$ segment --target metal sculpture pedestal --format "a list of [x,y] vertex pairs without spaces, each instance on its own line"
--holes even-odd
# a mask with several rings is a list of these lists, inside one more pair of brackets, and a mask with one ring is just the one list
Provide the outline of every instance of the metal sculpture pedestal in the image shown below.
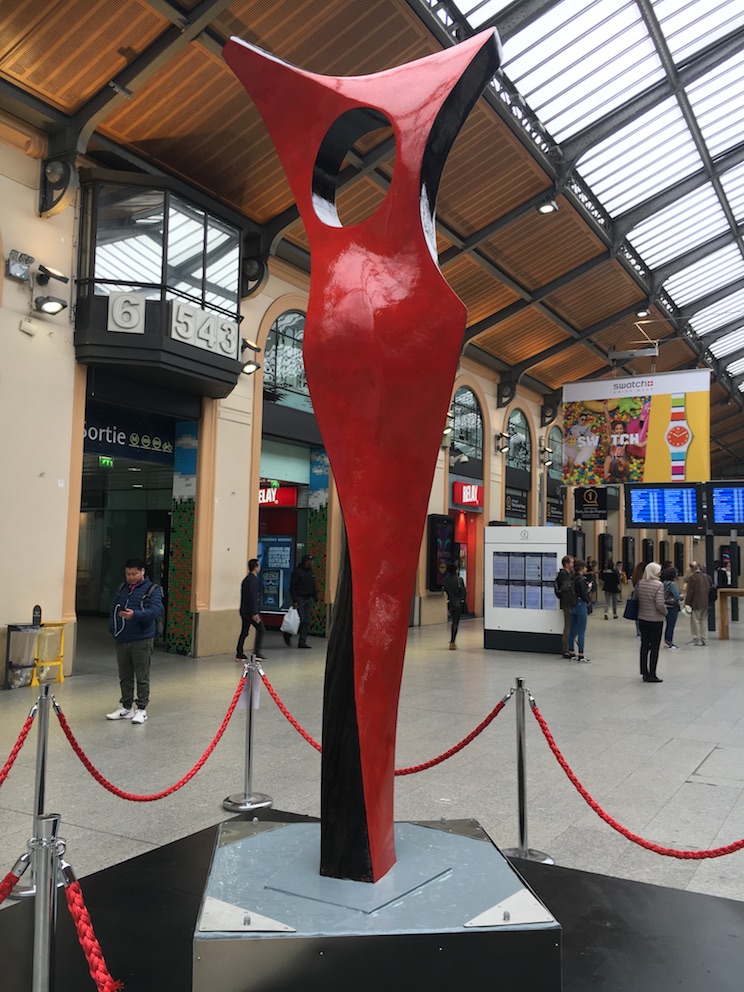
[[193,992],[293,992],[301,988],[305,992],[377,992],[381,989],[476,988],[493,981],[513,992],[561,992],[561,927],[474,820],[395,824],[397,864],[375,884],[324,877],[318,873],[320,832],[318,823],[230,822],[220,825],[193,943]]

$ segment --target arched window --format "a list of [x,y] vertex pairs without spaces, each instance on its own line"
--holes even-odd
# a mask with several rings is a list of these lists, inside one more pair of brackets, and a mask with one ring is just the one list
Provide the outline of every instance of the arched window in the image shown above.
[[450,469],[453,473],[479,479],[483,479],[483,419],[479,402],[473,390],[468,387],[460,387],[455,393],[452,404],[452,437],[449,454],[450,462]]
[[509,450],[506,456],[506,467],[530,473],[531,471],[531,440],[525,414],[520,410],[515,408],[510,415],[508,424],[509,444]]
[[551,450],[550,457],[552,464],[548,466],[548,474],[549,478],[562,481],[563,449],[563,436],[561,430],[554,426],[549,432],[547,445]]
[[506,455],[505,490],[505,518],[507,522],[525,525],[529,523],[529,494],[531,487],[531,440],[526,416],[521,410],[516,409],[511,412],[508,422],[509,449]]
[[266,401],[308,412],[313,411],[306,379],[303,358],[303,343],[305,323],[305,313],[297,310],[288,310],[281,314],[271,326],[264,351],[264,370],[263,385],[264,397]]

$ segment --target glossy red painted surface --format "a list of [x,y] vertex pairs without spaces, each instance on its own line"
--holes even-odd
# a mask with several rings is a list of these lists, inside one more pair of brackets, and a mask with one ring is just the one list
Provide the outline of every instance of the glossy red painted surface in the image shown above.
[[[352,572],[355,694],[373,879],[379,879],[394,864],[393,821],[394,758],[398,700],[410,608],[431,487],[461,347],[466,315],[465,307],[447,285],[437,265],[432,220],[420,189],[428,176],[425,157],[438,154],[426,145],[442,108],[471,64],[490,45],[492,62],[498,45],[493,32],[486,32],[462,44],[419,61],[369,77],[329,78],[295,69],[234,38],[225,46],[224,57],[255,101],[270,132],[290,182],[309,237],[312,271],[304,340],[305,369],[315,412],[336,482],[346,525]],[[334,206],[313,197],[315,159],[331,126],[345,113],[369,107],[384,114],[396,133],[396,159],[391,185],[377,211],[363,223],[351,227],[334,226]]]

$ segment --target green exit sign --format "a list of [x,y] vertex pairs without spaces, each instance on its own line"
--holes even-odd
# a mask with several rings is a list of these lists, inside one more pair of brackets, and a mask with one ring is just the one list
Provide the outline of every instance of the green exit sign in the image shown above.
[[99,467],[108,468],[112,468],[114,465],[114,459],[110,457],[106,456],[99,456]]

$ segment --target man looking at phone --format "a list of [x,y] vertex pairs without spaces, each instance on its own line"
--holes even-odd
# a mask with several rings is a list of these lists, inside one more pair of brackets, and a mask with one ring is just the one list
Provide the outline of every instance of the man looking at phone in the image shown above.
[[145,574],[145,562],[139,558],[130,558],[125,564],[125,582],[118,588],[112,607],[109,622],[109,631],[115,640],[121,695],[120,708],[106,715],[108,720],[130,720],[135,724],[143,724],[147,719],[147,707],[149,700],[150,676],[150,665],[155,639],[157,621],[162,609],[162,592]]

